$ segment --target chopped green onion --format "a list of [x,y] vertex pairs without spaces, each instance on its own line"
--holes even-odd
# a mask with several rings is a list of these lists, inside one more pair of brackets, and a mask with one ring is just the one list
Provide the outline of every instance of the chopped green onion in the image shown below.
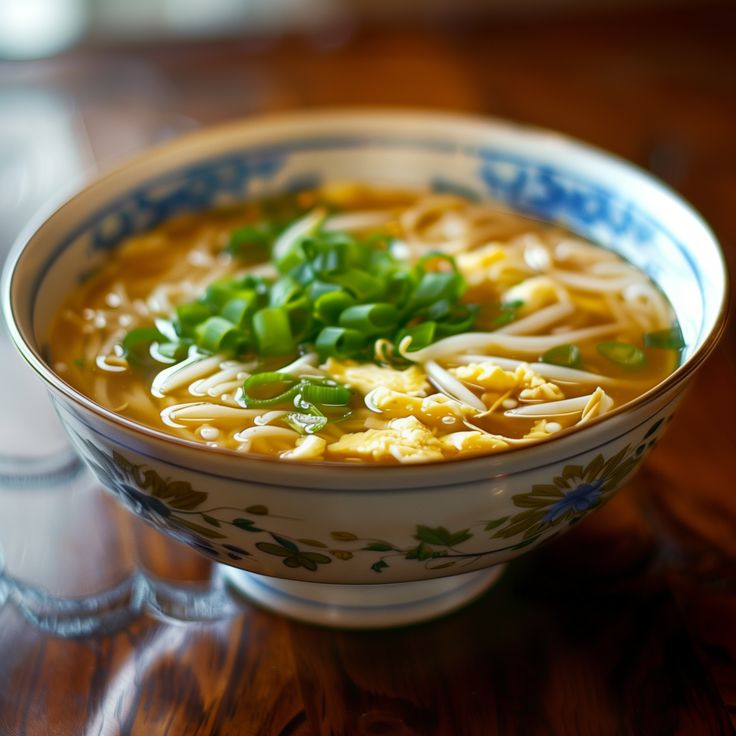
[[419,350],[431,344],[434,340],[437,327],[437,323],[433,321],[426,321],[419,324],[401,331],[395,341],[398,346],[403,340],[407,336],[411,337],[411,342],[409,346],[408,352]]
[[415,286],[415,279],[413,275],[407,272],[399,271],[391,273],[388,277],[385,297],[388,302],[398,305],[406,303],[410,296]]
[[[477,323],[478,307],[459,303],[466,285],[452,256],[430,251],[413,266],[404,261],[388,235],[358,237],[351,233],[324,231],[319,221],[307,232],[292,239],[276,264],[279,278],[247,275],[212,282],[197,301],[177,306],[174,320],[162,322],[161,334],[145,344],[156,343],[156,360],[171,360],[192,345],[209,352],[241,352],[251,348],[265,358],[293,354],[298,344],[313,345],[322,359],[331,355],[343,358],[362,356],[370,339],[383,335],[398,343],[406,334],[412,337],[411,350],[421,349],[436,339],[469,330]],[[234,254],[254,259],[256,251],[271,248],[285,223],[273,220],[233,229],[227,248]]]
[[291,400],[298,393],[300,386],[300,380],[288,373],[278,372],[261,372],[248,377],[244,382],[240,396],[240,402],[247,408],[258,408],[271,407]]
[[630,343],[618,341],[609,341],[600,343],[596,346],[599,353],[616,364],[628,368],[641,368],[645,363],[645,356],[642,350]]
[[165,319],[157,316],[154,320],[154,324],[156,328],[166,339],[172,342],[178,342],[180,336],[176,330],[176,326],[172,320]]
[[231,298],[234,287],[233,281],[225,280],[222,280],[211,283],[206,289],[204,297],[202,301],[213,310],[218,310]]
[[644,334],[643,339],[644,345],[649,348],[670,349],[676,350],[682,348],[686,345],[679,326]]
[[204,350],[215,353],[223,349],[233,348],[241,334],[234,324],[225,318],[218,316],[212,316],[196,327],[195,332],[197,345]]
[[329,249],[319,252],[312,261],[314,270],[323,274],[330,274],[343,272],[349,267],[351,262],[356,259],[351,258],[355,251],[350,248],[355,248],[355,244],[346,242],[335,242]]
[[208,306],[200,302],[194,302],[183,304],[176,307],[176,328],[179,335],[190,336],[194,334],[194,329],[211,315],[211,311]]
[[485,331],[493,331],[513,321],[517,318],[518,309],[524,304],[520,300],[515,302],[499,303],[487,303],[479,305],[475,327],[480,330]]
[[234,324],[240,327],[247,327],[249,317],[256,307],[257,299],[256,293],[251,290],[242,290],[236,293],[239,295],[230,299],[225,303],[220,311],[220,315]]
[[422,276],[420,281],[410,298],[407,309],[415,312],[422,308],[433,304],[440,300],[448,299],[454,302],[458,299],[462,290],[462,277],[454,272],[425,272]]
[[462,333],[471,330],[474,326],[478,310],[477,305],[458,305],[452,309],[445,319],[437,322],[436,335],[439,338]]
[[304,306],[299,306],[289,309],[288,313],[291,332],[294,341],[297,342],[307,339],[314,324],[314,320],[308,307]]
[[376,298],[381,296],[384,290],[383,283],[366,272],[353,268],[351,268],[339,273],[326,275],[325,280],[338,284],[348,291],[359,301],[365,301]]
[[288,312],[283,307],[269,307],[257,311],[252,318],[252,324],[253,332],[256,338],[259,353],[265,357],[287,355],[293,353],[295,349]]
[[546,351],[541,357],[541,362],[572,368],[578,368],[581,363],[581,352],[578,346],[573,344],[566,344],[557,346]]
[[399,318],[398,310],[392,305],[384,303],[374,303],[352,306],[347,308],[340,314],[339,323],[342,327],[357,330],[366,336],[371,336],[395,329]]
[[523,301],[519,300],[500,304],[500,310],[494,321],[494,325],[496,328],[501,327],[514,321],[518,315],[518,311],[523,305]]
[[424,312],[426,319],[438,321],[448,317],[453,306],[453,304],[450,299],[441,299],[428,307]]
[[302,286],[290,276],[284,276],[272,285],[269,296],[269,303],[271,307],[288,306],[302,297]]
[[315,407],[311,407],[310,412],[291,412],[285,416],[285,420],[293,429],[302,434],[315,434],[323,429],[329,421],[327,417]]
[[344,291],[340,290],[326,293],[321,296],[315,301],[314,310],[316,317],[328,325],[333,325],[337,324],[341,314],[347,309],[355,304],[355,299]]
[[300,394],[304,400],[313,404],[320,404],[332,406],[342,406],[347,405],[353,393],[348,388],[333,381],[305,381],[301,387]]
[[261,276],[246,274],[234,284],[239,289],[243,289],[252,290],[261,295],[267,294],[269,289],[269,282]]
[[181,342],[167,342],[163,343],[153,342],[150,347],[149,352],[152,358],[158,362],[172,364],[179,362],[187,357],[188,349],[188,344]]
[[361,333],[355,330],[338,327],[326,327],[321,330],[316,339],[315,344],[320,360],[324,360],[329,357],[333,356],[338,357],[348,357],[354,354],[364,346],[365,339]]
[[158,329],[151,327],[139,327],[132,330],[126,334],[122,341],[121,346],[123,350],[123,356],[132,363],[138,363],[145,362],[149,348],[152,343],[165,340],[165,336],[161,334]]
[[308,298],[313,302],[315,302],[322,296],[328,293],[335,292],[341,292],[342,290],[339,285],[317,280],[313,280],[307,287]]
[[237,257],[257,255],[256,256],[264,257],[271,245],[276,234],[273,226],[266,222],[262,222],[254,225],[248,225],[237,228],[231,232],[229,241],[226,250]]

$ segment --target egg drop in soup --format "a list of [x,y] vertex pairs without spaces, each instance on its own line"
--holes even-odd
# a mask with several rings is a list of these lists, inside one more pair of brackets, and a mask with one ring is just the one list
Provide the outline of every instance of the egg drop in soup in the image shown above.
[[497,453],[543,441],[568,428],[584,424],[641,395],[676,369],[683,343],[671,306],[648,277],[621,257],[556,225],[522,217],[491,202],[480,203],[451,195],[376,189],[343,184],[176,218],[119,244],[106,263],[71,294],[56,316],[49,341],[52,364],[65,381],[103,407],[133,421],[183,439],[230,450],[293,461],[328,461],[395,464],[437,461]]

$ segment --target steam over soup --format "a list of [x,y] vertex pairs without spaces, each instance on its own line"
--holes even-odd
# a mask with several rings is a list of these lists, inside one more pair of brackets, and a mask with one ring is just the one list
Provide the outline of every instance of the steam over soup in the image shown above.
[[670,305],[644,274],[613,253],[580,239],[562,228],[521,217],[491,204],[478,204],[455,196],[376,190],[337,184],[298,195],[180,217],[121,244],[103,268],[73,292],[59,313],[51,335],[52,365],[69,383],[101,405],[128,418],[179,437],[213,446],[292,460],[410,463],[495,453],[548,438],[563,429],[590,421],[646,391],[676,368],[683,342]]

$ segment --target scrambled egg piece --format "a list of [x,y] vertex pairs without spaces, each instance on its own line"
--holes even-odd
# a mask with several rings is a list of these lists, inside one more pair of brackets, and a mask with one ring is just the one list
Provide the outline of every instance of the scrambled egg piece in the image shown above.
[[566,296],[565,290],[548,276],[536,276],[526,279],[506,291],[500,300],[504,303],[522,302],[517,313],[522,316],[557,302]]
[[613,405],[614,401],[605,392],[601,387],[597,387],[584,408],[580,419],[578,423],[583,423],[588,421],[607,412]]
[[361,432],[343,435],[339,440],[327,446],[327,451],[330,456],[346,459],[371,459],[377,461],[397,460],[402,463],[423,462],[443,459],[442,445],[431,429],[422,424],[419,420],[411,416],[391,420],[386,429],[371,429]]
[[440,443],[445,450],[450,454],[480,454],[508,449],[509,443],[504,438],[474,430],[451,433],[440,438]]
[[397,370],[387,367],[382,367],[372,364],[359,364],[353,361],[340,361],[330,358],[324,366],[325,370],[336,380],[365,394],[369,392],[377,386],[385,386],[390,389],[414,396],[425,396],[430,389],[426,374],[419,366],[412,366],[404,370]]
[[536,440],[545,439],[549,437],[552,433],[561,429],[560,425],[555,422],[551,422],[546,419],[541,419],[533,423],[532,429],[523,436],[523,439]]
[[459,253],[456,257],[456,263],[460,271],[468,284],[472,286],[477,285],[482,282],[487,278],[487,271],[491,266],[507,259],[507,255],[502,246],[492,243],[467,252]]
[[479,386],[488,391],[493,391],[501,393],[518,387],[519,380],[515,372],[504,370],[499,366],[490,361],[480,363],[470,363],[451,369],[450,373],[462,381],[472,383]]
[[564,395],[560,388],[555,384],[545,380],[538,376],[531,386],[523,389],[519,394],[519,399],[527,401],[554,401],[563,399]]
[[372,409],[393,418],[412,416],[418,419],[425,425],[446,430],[451,429],[455,426],[460,426],[465,417],[474,416],[477,412],[473,408],[452,399],[442,394],[434,394],[424,398],[415,397],[380,386],[372,391],[366,398],[366,405]]
[[546,380],[532,369],[528,364],[521,364],[513,371],[504,370],[490,360],[479,363],[469,363],[449,370],[453,375],[462,381],[474,384],[483,388],[489,395],[484,394],[484,402],[493,399],[494,393],[498,398],[510,391],[519,390],[518,399],[528,401],[550,401],[562,399],[564,395],[560,388],[555,384]]
[[297,440],[295,447],[291,450],[281,453],[280,457],[284,459],[295,460],[319,460],[323,458],[326,446],[326,441],[321,437],[314,435],[308,435]]
[[523,262],[516,258],[510,258],[502,245],[490,243],[481,247],[456,255],[456,262],[459,269],[469,287],[476,287],[487,281],[491,281],[495,285],[510,286],[524,280],[529,274],[529,269]]

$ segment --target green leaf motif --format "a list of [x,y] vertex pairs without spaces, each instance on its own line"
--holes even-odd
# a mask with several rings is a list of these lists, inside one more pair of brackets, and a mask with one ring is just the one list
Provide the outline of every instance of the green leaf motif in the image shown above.
[[220,527],[221,525],[219,521],[213,517],[206,514],[201,514],[203,521],[204,521],[212,526],[216,527]]
[[232,524],[242,530],[249,532],[260,532],[264,530],[255,526],[253,521],[248,519],[239,517],[232,520]]
[[384,561],[380,560],[371,565],[371,569],[375,572],[380,573],[384,569],[390,566]]
[[605,461],[602,454],[598,454],[589,464],[584,471],[584,481],[589,482],[597,478],[605,465]]
[[301,538],[296,540],[305,545],[313,547],[322,548],[327,548],[327,545],[319,541],[311,539]]
[[339,531],[331,531],[331,536],[334,540],[339,541],[354,541],[359,538],[354,534],[349,532]]
[[583,470],[582,466],[578,465],[566,465],[562,473],[562,478],[567,481],[573,481],[582,478],[583,474]]
[[291,541],[272,532],[270,532],[270,536],[280,545],[289,551],[294,553],[299,552],[298,546]]
[[391,551],[395,548],[391,544],[384,542],[373,542],[361,548],[365,551],[378,551],[383,552],[387,551]]
[[509,516],[505,516],[498,519],[492,520],[487,522],[485,526],[485,531],[490,531],[500,526],[506,522],[509,518]]
[[303,559],[309,560],[319,564],[326,564],[331,562],[331,558],[323,554],[314,552],[301,552],[299,556]]
[[186,519],[181,519],[180,517],[170,516],[170,524],[175,527],[177,526],[186,528],[209,539],[226,539],[227,536],[210,528],[199,525]]
[[245,511],[254,515],[269,515],[269,510],[267,506],[261,505],[254,505],[246,508]]
[[266,542],[258,542],[255,546],[260,550],[269,554],[284,557],[291,555],[291,551],[280,546]]
[[465,529],[452,533],[444,527],[430,527],[418,525],[416,529],[415,539],[429,544],[452,547],[470,539],[473,535],[469,533],[469,529]]
[[422,542],[418,546],[407,551],[404,558],[408,560],[415,559],[420,561],[424,561],[432,558],[434,551],[432,547]]

